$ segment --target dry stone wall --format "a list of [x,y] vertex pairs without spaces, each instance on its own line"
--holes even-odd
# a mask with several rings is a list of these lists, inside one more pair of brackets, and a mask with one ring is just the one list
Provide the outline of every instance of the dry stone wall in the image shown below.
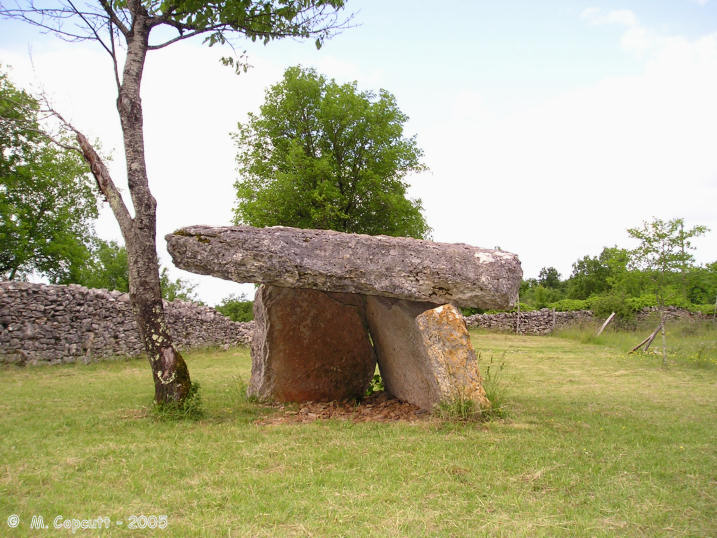
[[[86,288],[75,285],[64,286],[16,282],[0,282],[0,362],[37,363],[54,363],[105,358],[142,355],[143,350],[131,309],[128,295],[120,292]],[[218,345],[249,344],[254,323],[236,323],[210,308],[178,300],[164,303],[170,332],[179,348],[186,349]]]
[[579,325],[593,321],[594,317],[591,311],[555,312],[551,309],[542,309],[537,311],[520,312],[518,322],[518,313],[512,312],[489,314],[477,314],[466,317],[466,323],[469,328],[481,327],[493,330],[514,332],[518,330],[521,334],[540,335],[550,334],[554,330],[562,327]]

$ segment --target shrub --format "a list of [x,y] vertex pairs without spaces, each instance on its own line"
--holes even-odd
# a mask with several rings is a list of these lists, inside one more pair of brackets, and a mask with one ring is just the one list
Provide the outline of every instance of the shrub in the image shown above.
[[598,317],[608,317],[613,311],[621,320],[630,320],[634,319],[636,310],[633,306],[635,303],[634,298],[626,298],[624,295],[610,294],[591,298],[590,305],[594,315]]
[[566,312],[571,311],[586,310],[590,310],[590,300],[570,299],[562,299],[562,300],[552,303],[547,306],[550,308],[555,308],[556,311]]
[[706,304],[696,305],[692,304],[687,309],[693,312],[697,312],[708,315],[713,315],[715,311],[715,304]]
[[214,307],[216,310],[233,321],[238,322],[247,322],[253,320],[253,302],[246,299],[246,295],[237,296],[233,294],[224,298],[220,304]]

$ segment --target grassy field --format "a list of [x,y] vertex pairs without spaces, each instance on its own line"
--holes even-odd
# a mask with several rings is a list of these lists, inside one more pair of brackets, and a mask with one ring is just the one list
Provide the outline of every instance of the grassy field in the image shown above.
[[[473,332],[473,340],[485,368],[492,358],[494,372],[499,368],[509,407],[508,419],[482,424],[430,420],[414,423],[360,423],[332,421],[270,426],[255,425],[256,418],[276,411],[245,401],[239,386],[248,379],[250,363],[247,349],[187,354],[192,377],[200,383],[206,417],[198,421],[161,422],[152,417],[149,402],[153,390],[148,366],[141,360],[52,367],[4,367],[0,373],[0,536],[54,535],[53,519],[110,517],[111,525],[104,535],[127,535],[131,516],[166,515],[167,529],[143,532],[176,536],[370,536],[478,536],[482,535],[529,536],[717,536],[717,369],[676,363],[661,369],[659,358],[632,358],[612,347],[550,337],[520,337]],[[50,530],[43,532],[29,529],[32,515],[42,515]],[[16,513],[21,520],[16,530],[8,529],[6,518]]]

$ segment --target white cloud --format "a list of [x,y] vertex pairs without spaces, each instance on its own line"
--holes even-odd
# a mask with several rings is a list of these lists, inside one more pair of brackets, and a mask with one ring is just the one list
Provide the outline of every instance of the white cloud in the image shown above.
[[[581,255],[598,253],[603,246],[627,245],[626,229],[653,215],[665,218],[686,217],[690,224],[706,224],[716,232],[717,166],[713,153],[717,143],[717,101],[717,33],[693,41],[682,38],[663,38],[645,61],[642,72],[633,76],[606,78],[597,84],[563,94],[500,119],[485,116],[479,121],[461,116],[459,109],[443,125],[433,127],[423,139],[435,182],[420,180],[418,193],[424,200],[438,240],[463,241],[484,246],[498,245],[520,253],[525,273],[535,276],[542,265],[555,264],[565,277],[570,273],[570,265]],[[717,259],[715,242],[707,238],[699,244],[701,262]]]
[[586,20],[592,24],[597,25],[614,24],[629,27],[636,26],[638,22],[636,15],[632,11],[624,9],[616,10],[605,12],[599,8],[590,7],[583,10],[580,15],[582,19]]
[[624,9],[618,10],[604,11],[598,8],[587,8],[580,13],[580,18],[595,26],[610,25],[622,27],[625,29],[620,41],[623,49],[641,58],[650,51],[659,48],[662,38],[655,33],[642,26],[634,12]]

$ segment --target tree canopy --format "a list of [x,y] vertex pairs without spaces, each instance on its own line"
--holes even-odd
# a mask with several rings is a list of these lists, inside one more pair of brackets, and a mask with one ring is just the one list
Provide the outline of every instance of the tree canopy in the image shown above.
[[239,124],[235,139],[239,151],[237,159],[240,178],[235,184],[237,191],[236,222],[262,227],[276,225],[337,230],[346,232],[427,238],[431,231],[422,214],[422,201],[407,199],[406,174],[425,170],[421,160],[423,154],[414,137],[404,137],[403,128],[408,118],[398,107],[394,96],[382,89],[378,92],[360,91],[355,83],[339,84],[310,69],[292,67],[287,69],[281,81],[267,89],[264,103],[257,114],[250,114],[247,121]]
[[71,283],[89,255],[88,249],[94,237],[94,221],[98,215],[95,191],[89,175],[89,169],[78,152],[56,146],[40,134],[38,101],[23,90],[16,88],[5,73],[0,72],[0,276],[10,280],[24,277],[33,272],[46,276],[52,283]]

